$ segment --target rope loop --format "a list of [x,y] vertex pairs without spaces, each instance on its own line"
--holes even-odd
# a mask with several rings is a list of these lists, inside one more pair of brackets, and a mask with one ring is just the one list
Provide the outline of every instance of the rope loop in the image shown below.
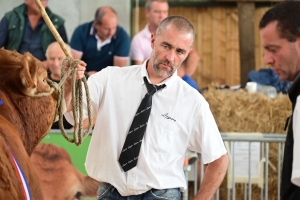
[[[56,113],[59,117],[58,123],[62,134],[67,141],[74,143],[78,146],[81,145],[82,141],[90,132],[92,128],[92,118],[91,109],[90,96],[88,87],[85,76],[81,80],[76,80],[76,76],[77,70],[76,66],[79,64],[79,60],[74,60],[70,57],[68,57],[63,60],[61,71],[61,79],[58,84],[48,79],[47,80],[48,84],[52,87],[49,93],[42,93],[35,96],[43,96],[50,95],[55,90],[57,90],[59,94],[58,97],[57,105],[56,109]],[[74,128],[73,137],[69,137],[64,128],[63,121],[63,116],[65,108],[64,93],[64,86],[66,79],[72,74],[72,104],[72,108],[74,120],[75,124],[74,123]],[[89,125],[87,130],[83,133],[82,127],[83,123],[83,103],[82,99],[83,97],[83,93],[82,82],[85,89],[86,94],[88,117]],[[65,69],[68,62],[73,62],[67,71]]]

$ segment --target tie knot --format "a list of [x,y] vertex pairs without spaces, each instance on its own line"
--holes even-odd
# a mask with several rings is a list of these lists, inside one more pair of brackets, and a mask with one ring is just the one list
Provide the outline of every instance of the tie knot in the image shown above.
[[152,95],[158,91],[166,86],[165,84],[158,86],[154,85],[149,83],[146,77],[144,77],[144,81],[146,85],[148,93],[151,95]]

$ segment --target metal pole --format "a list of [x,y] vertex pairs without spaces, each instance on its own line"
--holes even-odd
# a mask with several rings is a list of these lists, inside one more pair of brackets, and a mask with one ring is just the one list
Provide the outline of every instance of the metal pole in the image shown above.
[[269,154],[268,156],[269,152],[269,144],[270,143],[266,142],[266,158],[265,173],[265,199],[267,200],[268,198],[268,168]]
[[232,156],[232,199],[234,200],[236,199],[236,195],[235,182],[235,171],[234,167],[235,161],[234,163],[235,159],[235,143],[233,142],[231,142]]
[[252,190],[251,175],[251,144],[253,143],[249,142],[249,153],[248,151],[249,155],[248,168],[249,168],[248,185],[249,188],[248,189],[249,193],[248,194],[249,200],[253,199],[252,198],[252,193],[251,189]]
[[277,165],[278,170],[277,174],[278,180],[277,185],[278,183],[277,190],[277,199],[280,199],[280,187],[281,179],[280,175],[281,169],[281,143],[278,143],[278,164],[277,162],[278,167]]

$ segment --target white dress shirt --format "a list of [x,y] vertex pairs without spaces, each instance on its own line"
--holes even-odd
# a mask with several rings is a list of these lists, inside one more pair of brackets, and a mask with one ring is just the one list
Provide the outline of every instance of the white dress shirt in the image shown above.
[[[152,108],[145,134],[142,143],[137,164],[137,166],[127,172],[123,171],[118,161],[123,146],[132,121],[141,101],[147,92],[146,86],[144,85],[143,78],[145,75],[150,82],[146,69],[146,60],[142,65],[138,65],[120,68],[118,67],[108,67],[89,77],[88,81],[93,115],[97,117],[93,133],[89,147],[85,164],[88,175],[101,182],[107,182],[113,185],[118,191],[123,196],[135,195],[144,193],[153,188],[157,189],[180,188],[183,192],[186,188],[186,182],[183,167],[186,149],[201,153],[205,165],[219,158],[227,152],[224,145],[218,129],[208,104],[201,94],[178,77],[176,72],[162,83],[167,86],[153,95]],[[74,122],[71,112],[64,114],[70,123]],[[87,110],[83,112],[87,117]]]
[[300,154],[300,96],[298,96],[293,114],[293,135],[294,141],[293,158],[292,177],[291,179],[292,183],[300,187],[300,158],[299,160]]

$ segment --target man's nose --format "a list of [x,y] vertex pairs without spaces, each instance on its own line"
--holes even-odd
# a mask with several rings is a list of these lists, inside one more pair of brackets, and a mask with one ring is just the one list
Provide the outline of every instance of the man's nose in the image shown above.
[[274,59],[272,55],[269,53],[265,51],[263,57],[264,64],[269,65],[274,63]]
[[61,66],[62,63],[61,63],[59,59],[55,59],[54,61],[54,65],[57,66]]
[[171,50],[169,51],[168,52],[166,57],[168,61],[172,61],[172,63],[175,59],[176,54],[175,51]]

